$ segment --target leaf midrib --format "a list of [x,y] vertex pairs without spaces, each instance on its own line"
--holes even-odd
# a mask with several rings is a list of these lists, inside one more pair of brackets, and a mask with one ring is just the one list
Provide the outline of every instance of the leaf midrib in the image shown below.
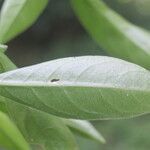
[[31,81],[27,83],[23,82],[0,82],[0,87],[25,87],[23,88],[30,87],[35,87],[33,88],[40,87],[59,87],[57,88],[64,87],[76,87],[81,88],[79,87],[86,88],[98,88],[120,90],[124,91],[128,91],[132,90],[133,91],[150,92],[150,89],[148,89],[145,87],[142,88],[144,89],[137,87],[127,87],[129,88],[118,86],[120,85],[113,86],[115,85],[109,84],[94,83],[90,82],[68,82],[66,81],[53,83],[49,82],[37,82]]

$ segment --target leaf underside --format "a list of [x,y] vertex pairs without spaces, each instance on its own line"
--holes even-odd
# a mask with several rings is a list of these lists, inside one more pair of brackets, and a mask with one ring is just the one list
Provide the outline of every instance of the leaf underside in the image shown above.
[[122,60],[109,57],[93,56],[85,56],[83,57],[77,57],[54,60],[54,61],[47,62],[29,67],[27,67],[8,72],[0,75],[0,94],[5,97],[9,98],[14,101],[39,110],[52,114],[59,116],[68,118],[87,119],[107,119],[126,118],[135,116],[147,113],[149,113],[150,109],[150,103],[149,99],[150,95],[150,73],[145,69],[139,66]]

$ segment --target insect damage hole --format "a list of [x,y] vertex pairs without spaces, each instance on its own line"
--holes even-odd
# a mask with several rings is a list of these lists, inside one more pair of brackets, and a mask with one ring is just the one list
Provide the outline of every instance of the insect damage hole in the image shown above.
[[57,82],[61,79],[52,79],[51,82]]

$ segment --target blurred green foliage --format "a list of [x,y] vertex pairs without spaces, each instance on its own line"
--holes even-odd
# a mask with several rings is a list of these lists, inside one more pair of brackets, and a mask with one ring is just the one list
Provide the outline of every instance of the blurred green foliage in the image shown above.
[[[58,1],[51,0],[47,8],[42,15],[35,24],[24,33],[14,40],[9,43],[9,47],[8,54],[10,57],[19,67],[33,64],[52,59],[57,58],[70,56],[87,55],[101,55],[106,54],[92,39],[86,32],[80,24],[78,20],[75,16],[68,0]],[[149,16],[150,18],[150,13],[142,13],[142,10],[137,9],[137,4],[141,5],[141,0],[104,0],[108,5],[121,14],[126,18],[134,23],[146,28],[150,28],[150,23]],[[145,4],[147,9],[145,10],[149,10],[150,6],[149,7],[150,1],[148,0],[143,0],[146,2],[142,5],[145,9],[144,4]]]
[[[59,1],[51,0],[46,10],[34,25],[23,34],[18,37],[9,43],[9,49],[7,53],[9,56],[19,67],[29,65],[56,58],[64,57],[68,56],[89,55],[101,55],[106,54],[92,39],[86,32],[80,24],[74,14],[68,1],[68,0]],[[146,150],[150,150],[150,133],[149,135],[150,127],[150,123],[149,119],[150,115],[146,116],[128,120],[102,121],[93,122],[97,129],[99,129],[105,137],[108,142],[104,145],[97,145],[96,143],[89,140],[82,139],[78,137],[78,141],[83,149],[88,150]],[[150,29],[150,0],[104,0],[108,5],[121,14],[126,18],[132,22],[141,26],[145,28]],[[1,4],[3,0],[0,0]]]
[[79,138],[80,137],[77,138],[79,143],[80,143],[82,149],[89,150],[149,150],[150,146],[150,141],[149,143],[150,137],[149,131],[150,129],[150,123],[149,119],[150,115],[145,115],[147,116],[143,116],[136,118],[127,120],[123,120],[103,121],[97,121],[93,122],[97,129],[101,131],[103,135],[105,135],[107,142],[105,145],[99,145],[92,141],[87,140]]

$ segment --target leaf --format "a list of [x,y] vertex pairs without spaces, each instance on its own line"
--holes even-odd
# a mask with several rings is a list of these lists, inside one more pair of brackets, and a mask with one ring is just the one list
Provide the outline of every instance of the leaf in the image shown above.
[[74,138],[72,134],[68,128],[65,125],[61,119],[54,116],[48,115],[40,112],[34,111],[30,109],[10,101],[8,102],[7,103],[7,108],[6,106],[4,107],[4,103],[6,105],[4,102],[4,100],[2,104],[1,98],[0,101],[0,111],[2,107],[7,109],[8,113],[19,128],[28,142],[29,143],[31,144],[32,148],[33,149],[37,150],[38,148],[42,148],[42,150],[49,150],[49,149],[53,150],[57,149],[64,150],[76,150],[78,149]]
[[149,32],[128,22],[128,21],[123,18],[118,14],[109,8],[100,0],[71,0],[74,10],[83,25],[86,29],[92,36],[97,42],[98,44],[104,48],[107,52],[113,56],[127,60],[138,64],[149,69],[150,69],[150,36]]
[[28,145],[19,131],[10,120],[4,113],[0,112],[0,147],[6,148],[10,150],[29,150],[29,146]]
[[8,46],[4,45],[0,44],[0,73],[3,72],[9,71],[13,69],[16,69],[16,67],[11,61],[4,53],[6,51],[7,47]]
[[78,134],[80,134],[80,135],[93,140],[97,141],[101,143],[105,143],[106,142],[102,135],[98,132],[90,122],[86,121],[79,120],[67,119],[63,119],[63,120],[67,126],[69,126],[72,130]]
[[83,57],[73,57],[62,59],[60,59],[16,70],[1,74],[0,77],[0,95],[22,104],[45,112],[63,117],[78,119],[107,119],[126,118],[136,116],[150,112],[150,106],[149,102],[150,92],[150,72],[143,68],[139,66],[122,60],[109,57],[93,56],[85,56]]
[[24,136],[27,141],[31,144],[32,148],[33,149],[38,150],[36,149],[42,148],[42,150],[50,150],[48,149],[55,150],[57,149],[62,150],[76,150],[78,149],[74,138],[72,134],[68,128],[61,119],[54,116],[39,112],[23,106],[23,105],[18,104],[7,99],[7,106],[5,102],[7,98],[0,97],[0,110],[1,110],[7,113],[13,120]]
[[48,2],[48,0],[5,0],[1,11],[0,22],[0,43],[5,43],[7,42],[22,32],[26,29],[33,24],[38,17],[46,6]]
[[12,68],[15,69],[16,67],[8,58],[4,53],[0,51],[0,73],[2,69],[3,71],[4,72],[12,70]]
[[0,52],[5,52],[5,51],[7,48],[7,46],[5,45],[0,44]]
[[6,104],[5,99],[4,97],[0,96],[0,111],[8,115],[8,112]]
[[17,125],[20,130],[31,145],[33,149],[38,150],[36,149],[49,150],[77,150],[77,146],[74,138],[72,134],[68,128],[65,125],[61,119],[54,116],[50,115],[37,111],[31,109],[9,101],[7,104],[9,110],[11,114],[10,115],[11,117]]

